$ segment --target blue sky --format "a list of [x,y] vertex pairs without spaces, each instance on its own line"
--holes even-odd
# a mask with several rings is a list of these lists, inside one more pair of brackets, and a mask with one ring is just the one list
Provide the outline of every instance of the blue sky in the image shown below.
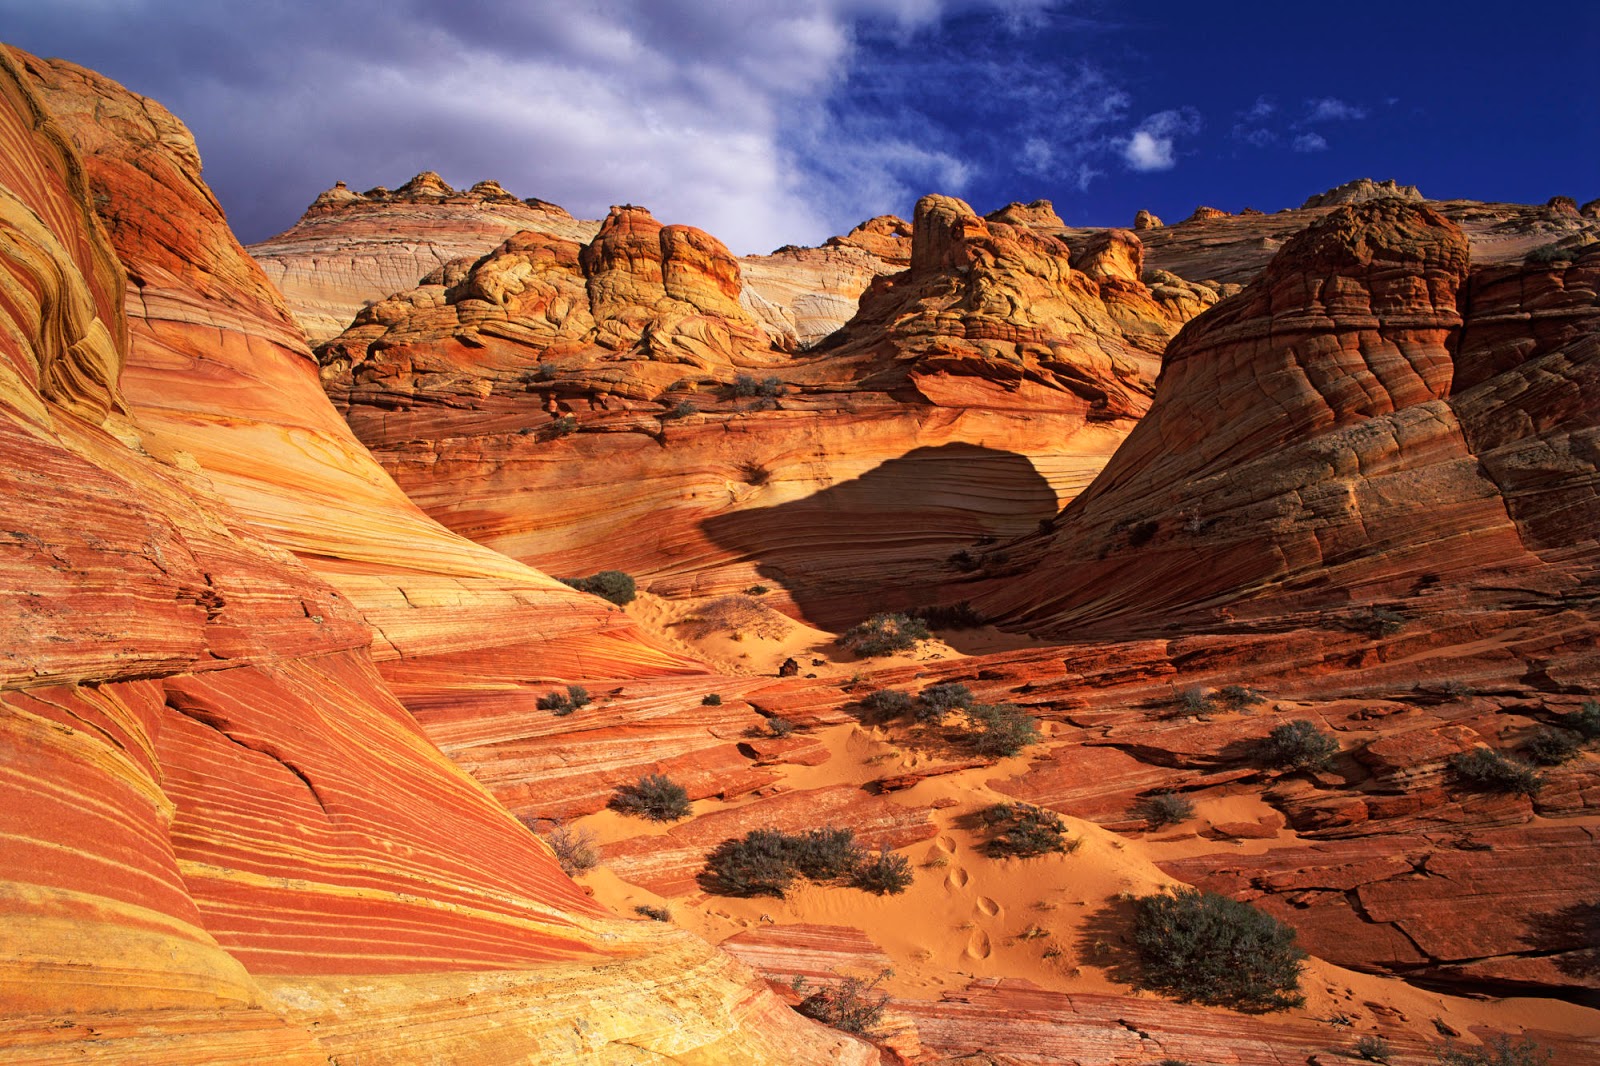
[[1540,202],[1555,194],[1600,198],[1600,135],[1592,71],[1600,46],[1600,2],[1393,2],[1366,8],[1245,1],[1210,5],[1133,0],[564,0],[276,0],[0,0],[0,40],[83,63],[165,103],[193,128],[212,185],[244,240],[260,239],[289,226],[318,191],[341,179],[358,188],[398,184],[425,168],[458,185],[493,177],[517,195],[544,197],[589,218],[622,201],[646,204],[664,221],[700,225],[743,253],[820,240],[876,213],[906,213],[923,192],[960,194],[980,210],[1045,197],[1070,224],[1127,225],[1141,206],[1175,222],[1198,205],[1276,210],[1353,177],[1395,178],[1432,196]]

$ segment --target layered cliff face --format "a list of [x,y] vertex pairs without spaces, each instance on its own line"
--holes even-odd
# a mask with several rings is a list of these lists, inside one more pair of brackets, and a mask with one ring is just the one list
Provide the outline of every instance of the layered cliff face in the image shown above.
[[[640,208],[617,208],[588,246],[533,232],[518,235],[465,271],[443,271],[418,288],[368,308],[344,335],[320,349],[327,386],[355,430],[412,498],[458,533],[559,574],[624,568],[668,596],[728,594],[757,583],[780,586],[788,608],[817,623],[845,626],[868,612],[886,582],[900,608],[925,601],[952,570],[947,558],[975,541],[1029,530],[1089,480],[1147,402],[1156,351],[1178,325],[1217,297],[1197,286],[1157,296],[1139,282],[1139,241],[1128,233],[1071,250],[1047,231],[1060,224],[1046,205],[1020,209],[1011,222],[981,219],[959,201],[931,196],[919,204],[906,271],[873,281],[850,324],[809,350],[791,350],[748,313],[742,267],[709,237],[688,227],[660,227]],[[814,254],[890,254],[905,224],[885,220]]]
[[1597,313],[1593,251],[1577,259],[1468,273],[1468,243],[1459,228],[1428,206],[1385,199],[1339,209],[1287,243],[1259,280],[1188,327],[1168,348],[1156,403],[1099,478],[1026,552],[1052,577],[986,597],[990,609],[1036,631],[1063,634],[1088,625],[1154,630],[1215,619],[1222,608],[1242,619],[1503,583],[1554,597],[1578,593],[1593,571],[1593,463],[1583,457],[1596,429],[1592,347]]
[[576,656],[592,651],[600,671],[698,671],[697,665],[650,645],[592,601],[438,528],[407,504],[317,397],[315,369],[269,284],[232,239],[200,178],[192,140],[165,110],[83,70],[0,52],[4,310],[1,432],[8,442],[0,708],[11,830],[4,839],[6,942],[0,961],[0,1028],[9,1051],[38,1062],[74,1057],[173,1062],[511,1060],[565,1062],[624,1049],[668,1061],[870,1061],[870,1050],[795,1017],[738,966],[689,936],[612,918],[562,874],[547,848],[438,751],[391,692],[371,653],[410,664],[413,640],[435,654],[511,647],[546,628]]

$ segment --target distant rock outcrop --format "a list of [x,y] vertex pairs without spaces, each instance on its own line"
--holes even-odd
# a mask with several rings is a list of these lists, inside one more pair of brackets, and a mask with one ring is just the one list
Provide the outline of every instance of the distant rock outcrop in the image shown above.
[[1425,199],[1415,185],[1401,186],[1393,179],[1377,182],[1367,178],[1361,178],[1335,187],[1322,193],[1311,196],[1302,205],[1302,209],[1331,207],[1364,202],[1375,199],[1392,198],[1419,202]]
[[1164,227],[1164,222],[1150,211],[1142,209],[1136,213],[1133,228],[1140,231]]

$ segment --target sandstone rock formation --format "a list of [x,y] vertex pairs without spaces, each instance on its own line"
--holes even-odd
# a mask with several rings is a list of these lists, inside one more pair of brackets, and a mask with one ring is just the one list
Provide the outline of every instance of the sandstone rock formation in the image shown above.
[[1395,198],[1421,202],[1424,198],[1415,185],[1399,186],[1393,178],[1378,183],[1366,177],[1337,186],[1322,193],[1311,196],[1302,205],[1302,210],[1326,207],[1334,207],[1385,198]]
[[1145,230],[1162,228],[1164,224],[1160,218],[1147,210],[1142,209],[1136,214],[1133,228],[1140,231]]
[[[431,650],[506,646],[505,627],[551,606],[552,632],[593,632],[606,614],[541,576],[449,535],[414,512],[315,400],[315,371],[270,286],[222,226],[186,131],[164,110],[87,71],[0,52],[7,241],[5,346],[10,544],[0,625],[6,634],[0,725],[8,752],[3,783],[19,816],[6,840],[5,1044],[35,1056],[178,1062],[326,1061],[330,1056],[399,1061],[443,1053],[455,1061],[566,1061],[619,1044],[673,1057],[870,1062],[871,1049],[798,1020],[739,969],[692,938],[611,919],[560,873],[548,851],[425,739],[382,679],[370,653],[404,568],[429,558],[411,595],[449,587],[454,619],[396,623],[378,650],[393,657],[427,628]],[[615,998],[616,1016],[572,1024],[597,994]],[[288,462],[279,482],[262,476],[267,454]],[[643,658],[676,670],[693,665],[654,649]],[[226,413],[197,399],[231,396]]]

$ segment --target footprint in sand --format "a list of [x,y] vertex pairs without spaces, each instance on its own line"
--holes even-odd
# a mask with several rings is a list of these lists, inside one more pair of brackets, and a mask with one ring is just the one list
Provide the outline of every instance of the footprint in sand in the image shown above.
[[957,867],[952,869],[947,876],[946,883],[948,887],[956,889],[964,888],[968,883],[970,879],[969,875],[965,869]]
[[987,959],[991,953],[991,945],[989,935],[982,930],[976,930],[970,935],[966,954],[976,959]]
[[947,854],[953,854],[956,849],[956,843],[953,837],[947,834],[941,834],[936,838],[935,843],[939,849]]
[[989,897],[980,896],[976,899],[975,904],[976,909],[984,915],[992,917],[998,914],[1002,909],[998,903]]

